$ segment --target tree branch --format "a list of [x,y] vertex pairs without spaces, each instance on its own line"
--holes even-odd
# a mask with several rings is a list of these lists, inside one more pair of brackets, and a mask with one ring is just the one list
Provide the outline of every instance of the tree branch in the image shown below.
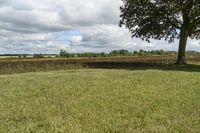
[[181,27],[180,27],[172,21],[171,20],[169,17],[166,17],[167,21],[173,25],[171,26],[173,26],[178,29],[181,30]]
[[200,29],[199,29],[195,31],[194,30],[193,34],[200,33]]

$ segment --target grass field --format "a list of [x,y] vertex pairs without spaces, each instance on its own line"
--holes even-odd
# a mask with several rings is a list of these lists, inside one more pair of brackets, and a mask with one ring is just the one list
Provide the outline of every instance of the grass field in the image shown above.
[[180,69],[175,67],[165,68],[160,67],[124,69],[90,69],[68,70],[48,72],[41,72],[21,74],[5,75],[0,75],[0,133],[65,133],[63,132],[76,133],[88,132],[95,133],[97,132],[102,133],[116,132],[121,133],[125,132],[129,133],[152,132],[162,132],[198,133],[200,130],[200,76],[199,67],[197,64],[194,68]]

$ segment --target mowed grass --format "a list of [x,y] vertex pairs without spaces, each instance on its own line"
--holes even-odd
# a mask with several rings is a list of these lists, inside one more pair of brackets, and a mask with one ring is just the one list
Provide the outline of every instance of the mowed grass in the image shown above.
[[200,72],[196,71],[191,72],[187,71],[162,70],[154,69],[137,70],[93,69],[84,69],[80,70],[71,70],[48,72],[42,72],[22,74],[4,75],[0,75],[0,133],[75,133],[109,133],[116,132],[120,133],[161,132],[176,132],[185,133],[200,132]]

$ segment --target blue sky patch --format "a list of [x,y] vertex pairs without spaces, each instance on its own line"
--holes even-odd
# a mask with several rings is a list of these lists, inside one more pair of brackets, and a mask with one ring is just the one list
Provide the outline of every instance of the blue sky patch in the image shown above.
[[66,31],[58,32],[54,33],[54,35],[56,39],[56,41],[58,41],[62,43],[71,43],[72,37],[75,36],[81,36],[81,33],[79,31],[73,30],[75,31]]

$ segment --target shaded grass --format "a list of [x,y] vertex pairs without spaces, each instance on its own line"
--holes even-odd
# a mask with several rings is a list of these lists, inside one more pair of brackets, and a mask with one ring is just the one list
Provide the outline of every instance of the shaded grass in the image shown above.
[[200,132],[200,126],[200,73],[197,71],[190,72],[182,71],[164,70],[150,69],[133,70],[105,69],[70,70],[66,71],[46,72],[30,73],[24,74],[4,75],[0,75],[0,133],[45,132],[51,133],[68,132],[72,132],[76,133],[83,132],[125,132],[129,133],[138,132]]

